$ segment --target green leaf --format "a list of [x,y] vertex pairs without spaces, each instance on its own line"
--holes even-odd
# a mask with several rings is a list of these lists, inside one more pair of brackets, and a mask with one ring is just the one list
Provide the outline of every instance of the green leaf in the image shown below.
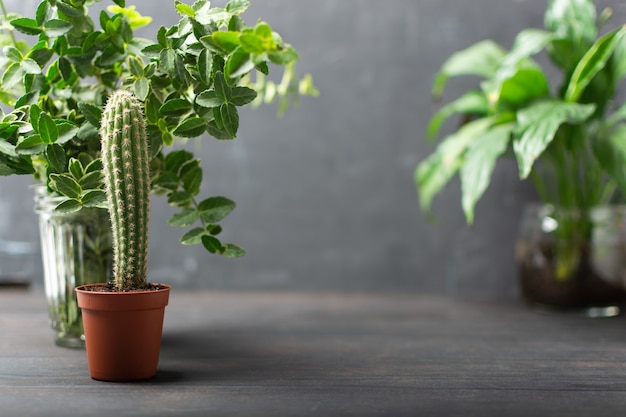
[[268,53],[268,57],[271,62],[280,65],[287,65],[298,60],[299,56],[296,50],[292,46],[288,46],[281,50],[275,51]]
[[214,90],[208,90],[199,94],[196,98],[196,104],[202,107],[209,108],[218,107],[225,102],[223,96],[219,96]]
[[102,109],[99,107],[89,103],[85,102],[78,103],[78,108],[85,118],[91,125],[95,127],[100,128],[100,124],[102,117]]
[[237,86],[232,89],[231,94],[230,103],[236,106],[243,106],[247,104],[252,102],[257,96],[256,91],[250,88],[242,86]]
[[185,233],[180,240],[181,244],[186,245],[193,245],[202,243],[202,237],[208,234],[203,228],[194,228]]
[[563,102],[554,100],[555,101],[539,101],[517,112],[518,126],[513,147],[519,166],[520,178],[525,179],[530,173],[535,160],[541,156],[543,152],[552,141],[557,130],[564,123],[579,123],[587,119],[594,112],[594,106]]
[[245,75],[254,69],[255,66],[253,62],[250,58],[250,54],[242,49],[238,47],[234,52],[229,55],[226,61],[224,68],[224,75],[230,79],[239,77]]
[[50,185],[52,189],[69,198],[74,199],[79,199],[82,192],[80,185],[68,174],[51,174],[50,177],[51,178]]
[[224,127],[224,130],[229,134],[234,137],[236,137],[239,125],[239,117],[237,109],[233,104],[229,103],[225,103],[220,106],[220,113]]
[[609,174],[616,182],[622,192],[626,194],[626,126],[620,124],[607,138],[596,138],[592,143],[592,149],[599,166]]
[[482,86],[485,93],[492,105],[505,103],[504,104],[509,106],[518,107],[531,100],[541,98],[549,94],[549,88],[548,81],[543,73],[540,69],[531,67],[525,68],[517,68],[509,77],[502,79],[498,79],[488,82],[484,82]]
[[183,227],[188,226],[196,222],[200,218],[198,213],[195,209],[186,209],[180,212],[175,214],[168,220],[168,225],[176,227]]
[[72,78],[74,71],[70,62],[67,58],[63,57],[59,57],[58,62],[58,64],[59,70],[64,81],[69,82]]
[[147,97],[150,91],[150,80],[144,77],[142,77],[135,80],[133,84],[133,89],[135,94],[139,100],[144,101]]
[[186,99],[180,98],[175,98],[167,101],[158,109],[159,113],[165,116],[179,117],[187,113],[191,110],[192,106]]
[[54,143],[47,145],[45,156],[49,166],[52,171],[59,173],[65,171],[66,157],[65,151],[61,145]]
[[230,0],[226,5],[226,10],[230,13],[234,15],[238,15],[244,12],[250,5],[250,1],[246,0]]
[[555,39],[555,35],[550,32],[532,28],[523,30],[517,35],[514,44],[509,53],[507,53],[501,67],[508,68],[516,67],[521,61],[534,55],[541,51]]
[[66,16],[69,17],[83,17],[85,14],[85,10],[83,6],[77,7],[72,6],[62,1],[58,1],[57,6],[58,10]]
[[605,67],[613,52],[626,33],[626,27],[621,27],[599,38],[585,54],[576,67],[570,79],[565,96],[565,100],[569,102],[576,102],[594,77]]
[[546,27],[558,37],[569,40],[573,43],[577,43],[582,45],[593,42],[597,35],[596,14],[596,8],[592,1],[586,0],[551,0],[546,10],[544,19]]
[[205,235],[201,237],[201,241],[203,245],[209,252],[214,254],[220,252],[222,247],[222,245],[220,241],[216,238],[212,236],[206,235]]
[[61,213],[68,214],[74,213],[79,211],[82,207],[81,203],[76,199],[69,199],[62,202],[55,207],[55,211],[57,211]]
[[36,134],[27,137],[18,141],[15,149],[18,154],[29,155],[34,155],[39,154],[45,151],[45,145],[42,140],[40,135]]
[[27,55],[27,58],[29,58],[36,62],[39,67],[43,68],[50,59],[54,53],[52,49],[46,48],[40,48],[36,49],[32,49]]
[[84,174],[84,170],[81,163],[78,159],[74,158],[70,158],[68,165],[68,169],[71,174],[74,178],[74,179],[79,180]]
[[197,69],[200,79],[207,87],[210,83],[212,71],[213,58],[211,53],[207,50],[203,49],[200,53],[197,60]]
[[222,247],[222,251],[221,255],[227,258],[236,258],[244,256],[246,254],[245,250],[237,245],[231,243],[227,243]]
[[63,144],[75,138],[78,132],[78,127],[74,124],[70,122],[63,120],[54,120],[58,130],[58,137],[55,143],[59,144]]
[[494,122],[494,118],[482,118],[468,123],[452,134],[446,137],[439,145],[434,153],[420,163],[415,170],[415,181],[418,188],[421,210],[428,212],[434,198],[452,178],[462,165],[464,153],[473,141],[480,137],[489,129]]
[[464,162],[460,170],[460,174],[462,194],[462,205],[466,218],[468,224],[472,224],[474,219],[474,207],[489,185],[496,162],[506,151],[510,140],[512,131],[515,127],[514,123],[496,126],[485,132],[479,139],[472,142],[465,154]]
[[193,138],[201,135],[205,131],[207,126],[206,121],[196,116],[191,116],[185,120],[174,129],[172,133],[176,136],[189,138]]
[[263,40],[259,37],[251,30],[240,34],[239,39],[242,47],[245,52],[250,53],[261,53],[265,52],[264,44]]
[[134,56],[129,56],[127,60],[127,64],[130,72],[134,77],[143,77],[144,75],[144,71],[143,62],[138,58]]
[[40,96],[39,91],[33,91],[31,92],[26,94],[19,98],[15,103],[15,107],[16,109],[21,107],[26,106],[32,105],[38,102]]
[[427,137],[431,139],[436,137],[442,125],[448,118],[457,113],[481,116],[486,115],[489,110],[489,104],[485,95],[477,91],[470,90],[462,96],[443,107],[438,111],[435,114],[430,120],[427,131]]
[[46,35],[53,38],[61,36],[68,32],[72,29],[72,24],[66,21],[58,19],[53,19],[46,21],[43,27]]
[[217,71],[215,75],[214,84],[214,89],[217,96],[221,99],[223,103],[227,103],[230,99],[231,89],[228,85],[224,77],[224,75],[221,71]]
[[103,190],[90,190],[82,193],[81,199],[83,206],[88,207],[100,208],[107,209],[108,205],[106,194]]
[[220,48],[226,52],[230,53],[240,46],[239,32],[227,31],[217,31],[212,34],[211,37],[214,43]]
[[47,0],[42,0],[36,10],[36,24],[37,26],[41,26],[44,24],[48,17],[50,9],[50,6]]
[[217,223],[227,216],[236,206],[235,202],[225,197],[221,197],[211,197],[204,200],[198,205],[198,212],[203,221],[207,223]]
[[39,117],[38,124],[38,131],[40,135],[43,142],[47,144],[51,144],[55,142],[58,138],[59,134],[58,129],[55,123],[50,116],[43,111]]
[[100,171],[91,171],[93,172],[88,172],[78,181],[81,188],[84,189],[94,189],[98,188],[102,185],[103,181],[103,173]]
[[22,81],[24,73],[23,69],[19,63],[13,63],[8,66],[2,77],[2,87],[4,90],[8,90],[14,86]]
[[25,58],[21,63],[22,70],[27,74],[39,74],[41,73],[41,69],[37,63],[37,62],[32,59],[28,58]]
[[7,58],[11,61],[17,62],[21,62],[23,58],[22,54],[16,47],[12,46],[7,46],[3,48],[3,52],[6,58]]
[[173,193],[168,196],[168,204],[174,206],[185,208],[189,207],[193,201],[193,196],[186,191],[179,191]]
[[455,53],[446,60],[434,81],[432,93],[434,97],[440,97],[446,85],[448,78],[455,76],[466,75],[477,75],[486,78],[491,78],[495,76],[500,65],[505,55],[505,51],[497,44],[490,40],[486,40],[477,43],[465,49]]
[[41,34],[43,30],[37,23],[34,19],[29,18],[25,18],[21,17],[23,18],[19,18],[11,20],[10,23],[17,31],[23,33],[27,35],[36,35]]
[[176,5],[175,6],[178,13],[182,16],[188,16],[192,18],[196,17],[195,16],[195,10],[190,6],[186,4],[176,1]]

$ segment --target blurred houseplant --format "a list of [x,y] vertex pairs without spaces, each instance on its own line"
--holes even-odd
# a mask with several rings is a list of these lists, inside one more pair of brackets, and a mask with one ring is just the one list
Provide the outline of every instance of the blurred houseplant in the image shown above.
[[[601,276],[595,263],[608,254],[594,240],[613,227],[615,219],[620,222],[621,212],[601,215],[596,212],[598,206],[622,201],[626,187],[626,107],[615,102],[618,85],[626,73],[626,29],[622,27],[598,34],[613,12],[608,9],[599,14],[591,0],[551,0],[545,13],[545,30],[525,29],[518,34],[511,50],[506,50],[491,40],[479,42],[451,56],[443,65],[434,82],[433,95],[439,99],[450,76],[475,75],[482,79],[479,88],[471,90],[441,108],[431,119],[427,134],[431,138],[436,137],[443,123],[452,115],[462,114],[462,124],[456,131],[444,138],[432,154],[418,165],[415,174],[422,210],[429,211],[434,197],[458,173],[461,183],[462,207],[469,225],[473,222],[475,206],[489,184],[498,158],[513,156],[517,161],[521,180],[531,179],[544,205],[529,211],[523,221],[517,255],[522,273],[523,294],[532,302],[571,308],[603,307],[619,303],[624,298],[620,276]],[[544,52],[562,77],[557,86],[551,86],[547,73],[533,57]],[[528,224],[534,213],[539,223],[535,226]]]
[[[42,244],[53,257],[45,260],[47,294],[50,301],[51,319],[58,332],[57,344],[81,346],[81,323],[73,291],[74,286],[87,283],[86,270],[95,283],[110,279],[111,259],[110,231],[103,183],[99,132],[104,102],[113,92],[121,88],[130,89],[141,101],[145,110],[149,143],[152,191],[165,197],[178,211],[168,222],[174,227],[191,227],[181,238],[182,244],[202,244],[209,252],[231,257],[242,256],[243,250],[236,245],[222,242],[216,237],[222,230],[219,223],[236,205],[226,197],[199,198],[202,176],[200,161],[188,150],[170,150],[176,138],[195,138],[208,134],[218,140],[235,139],[239,125],[238,107],[279,97],[282,112],[291,98],[316,92],[308,75],[299,80],[293,69],[298,53],[263,21],[248,27],[240,15],[251,5],[247,0],[230,0],[224,8],[212,7],[208,0],[199,0],[190,5],[176,1],[171,3],[181,17],[176,25],[158,28],[154,41],[136,37],[133,31],[151,21],[121,0],[116,0],[93,21],[88,10],[97,0],[42,0],[32,18],[6,13],[2,0],[3,55],[0,59],[0,100],[11,109],[0,116],[0,175],[32,174],[40,185],[36,198],[42,224]],[[286,67],[279,85],[264,77],[269,73],[269,63]],[[85,225],[83,218],[91,219],[92,225]]]

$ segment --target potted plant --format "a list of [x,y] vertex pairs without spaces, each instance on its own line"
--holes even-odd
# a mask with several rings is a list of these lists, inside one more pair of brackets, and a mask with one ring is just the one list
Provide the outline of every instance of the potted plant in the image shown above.
[[[222,229],[219,223],[236,205],[226,197],[200,198],[202,171],[199,160],[188,150],[170,148],[177,140],[207,136],[222,140],[235,139],[239,125],[239,107],[279,99],[281,113],[295,96],[317,93],[309,75],[300,78],[293,69],[298,53],[263,20],[249,27],[241,17],[250,5],[248,0],[230,0],[223,8],[211,6],[209,0],[198,0],[191,4],[174,1],[172,5],[181,17],[176,25],[158,28],[153,39],[138,38],[133,31],[151,21],[123,0],[115,0],[93,20],[88,10],[97,0],[41,0],[32,18],[7,13],[1,0],[2,16],[0,42],[4,52],[0,59],[0,99],[8,110],[0,115],[0,175],[33,175],[40,186],[36,192],[37,210],[40,214],[46,283],[51,319],[58,332],[56,342],[62,345],[81,346],[81,323],[73,288],[90,280],[101,282],[110,279],[112,250],[103,180],[99,132],[105,100],[118,89],[127,89],[133,92],[145,109],[147,135],[149,144],[152,192],[161,195],[178,210],[167,222],[172,226],[189,228],[180,239],[183,244],[202,244],[209,252],[231,257],[241,256],[244,252],[238,245],[222,242],[218,237]],[[285,68],[282,80],[275,82],[266,77],[271,63]]]
[[89,370],[92,378],[109,381],[125,381],[149,378],[156,374],[165,306],[168,302],[170,287],[166,285],[149,283],[147,279],[148,235],[150,200],[150,166],[146,125],[141,104],[129,91],[117,90],[109,99],[103,114],[101,126],[102,148],[102,158],[107,200],[112,223],[114,263],[114,282],[79,286],[76,290],[78,297],[78,304],[83,313]]
[[[518,163],[520,179],[531,179],[544,205],[528,209],[521,226],[517,255],[521,271],[523,294],[533,303],[571,308],[613,307],[624,299],[623,286],[619,277],[625,266],[615,255],[624,249],[623,240],[616,231],[624,212],[622,208],[598,208],[608,204],[621,202],[626,191],[626,106],[617,103],[617,86],[626,73],[626,30],[623,26],[600,34],[601,29],[611,16],[609,8],[598,15],[592,0],[551,0],[545,13],[545,30],[530,28],[519,32],[511,49],[507,50],[490,40],[482,41],[452,55],[444,64],[434,80],[433,95],[439,99],[450,76],[473,75],[481,78],[480,85],[442,107],[432,118],[428,127],[427,137],[436,138],[443,123],[452,115],[462,114],[462,124],[456,131],[445,137],[432,154],[418,164],[415,175],[422,210],[429,211],[433,198],[458,173],[461,183],[462,207],[469,225],[473,222],[475,205],[488,187],[497,159],[512,156]],[[553,67],[562,74],[558,84],[552,85],[545,69],[533,58],[540,53],[546,54]]]

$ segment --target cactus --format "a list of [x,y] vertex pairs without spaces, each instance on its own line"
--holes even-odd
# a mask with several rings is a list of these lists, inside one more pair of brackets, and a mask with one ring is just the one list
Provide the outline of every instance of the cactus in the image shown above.
[[101,122],[102,157],[104,170],[105,185],[112,227],[114,259],[114,279],[116,289],[121,290],[144,288],[148,286],[146,275],[147,264],[150,179],[146,125],[141,103],[131,92],[119,90],[112,94],[105,107]]

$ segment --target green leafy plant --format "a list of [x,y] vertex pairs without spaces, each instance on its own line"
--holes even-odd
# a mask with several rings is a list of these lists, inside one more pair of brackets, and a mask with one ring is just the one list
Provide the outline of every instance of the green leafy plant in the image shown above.
[[[626,106],[615,103],[618,84],[626,74],[626,27],[619,27],[600,35],[601,28],[612,15],[607,8],[599,16],[591,0],[551,0],[545,14],[545,29],[525,29],[518,34],[511,49],[507,50],[490,40],[482,41],[452,55],[444,64],[434,81],[433,96],[440,98],[449,77],[472,74],[481,78],[480,87],[471,90],[444,106],[434,115],[428,127],[428,137],[436,138],[443,123],[452,115],[461,114],[464,122],[455,132],[445,137],[432,154],[418,165],[415,174],[422,210],[429,211],[434,198],[457,173],[460,177],[462,193],[462,206],[468,223],[473,223],[475,206],[489,185],[498,158],[512,156],[518,161],[520,179],[532,179],[542,200],[560,208],[580,210],[583,220],[590,207],[622,199],[626,192]],[[544,52],[563,78],[554,87],[545,71],[533,57]],[[565,230],[576,231],[580,223]]]
[[[318,94],[309,75],[300,79],[294,71],[298,53],[263,20],[248,27],[241,16],[251,4],[246,0],[230,0],[224,8],[212,7],[208,0],[198,0],[190,5],[177,1],[173,3],[181,21],[170,27],[159,27],[153,40],[136,37],[133,31],[151,21],[132,6],[126,6],[125,0],[116,0],[93,21],[88,9],[96,0],[42,0],[31,18],[7,13],[1,0],[3,14],[0,41],[4,51],[0,61],[0,100],[12,110],[0,116],[0,175],[31,174],[53,192],[65,197],[56,210],[71,213],[85,207],[107,207],[103,184],[99,131],[102,124],[102,109],[107,98],[118,89],[129,89],[140,100],[145,111],[151,173],[151,190],[165,197],[178,211],[168,222],[174,227],[191,227],[180,240],[184,244],[201,244],[210,252],[230,257],[240,256],[245,252],[235,244],[224,244],[216,237],[222,230],[219,222],[234,209],[236,203],[225,197],[199,198],[203,172],[199,161],[189,150],[170,150],[176,139],[209,136],[221,140],[235,139],[239,126],[239,108],[254,102],[271,101],[278,96],[282,112],[293,96]],[[265,78],[272,64],[285,67],[283,79],[279,85]]]

